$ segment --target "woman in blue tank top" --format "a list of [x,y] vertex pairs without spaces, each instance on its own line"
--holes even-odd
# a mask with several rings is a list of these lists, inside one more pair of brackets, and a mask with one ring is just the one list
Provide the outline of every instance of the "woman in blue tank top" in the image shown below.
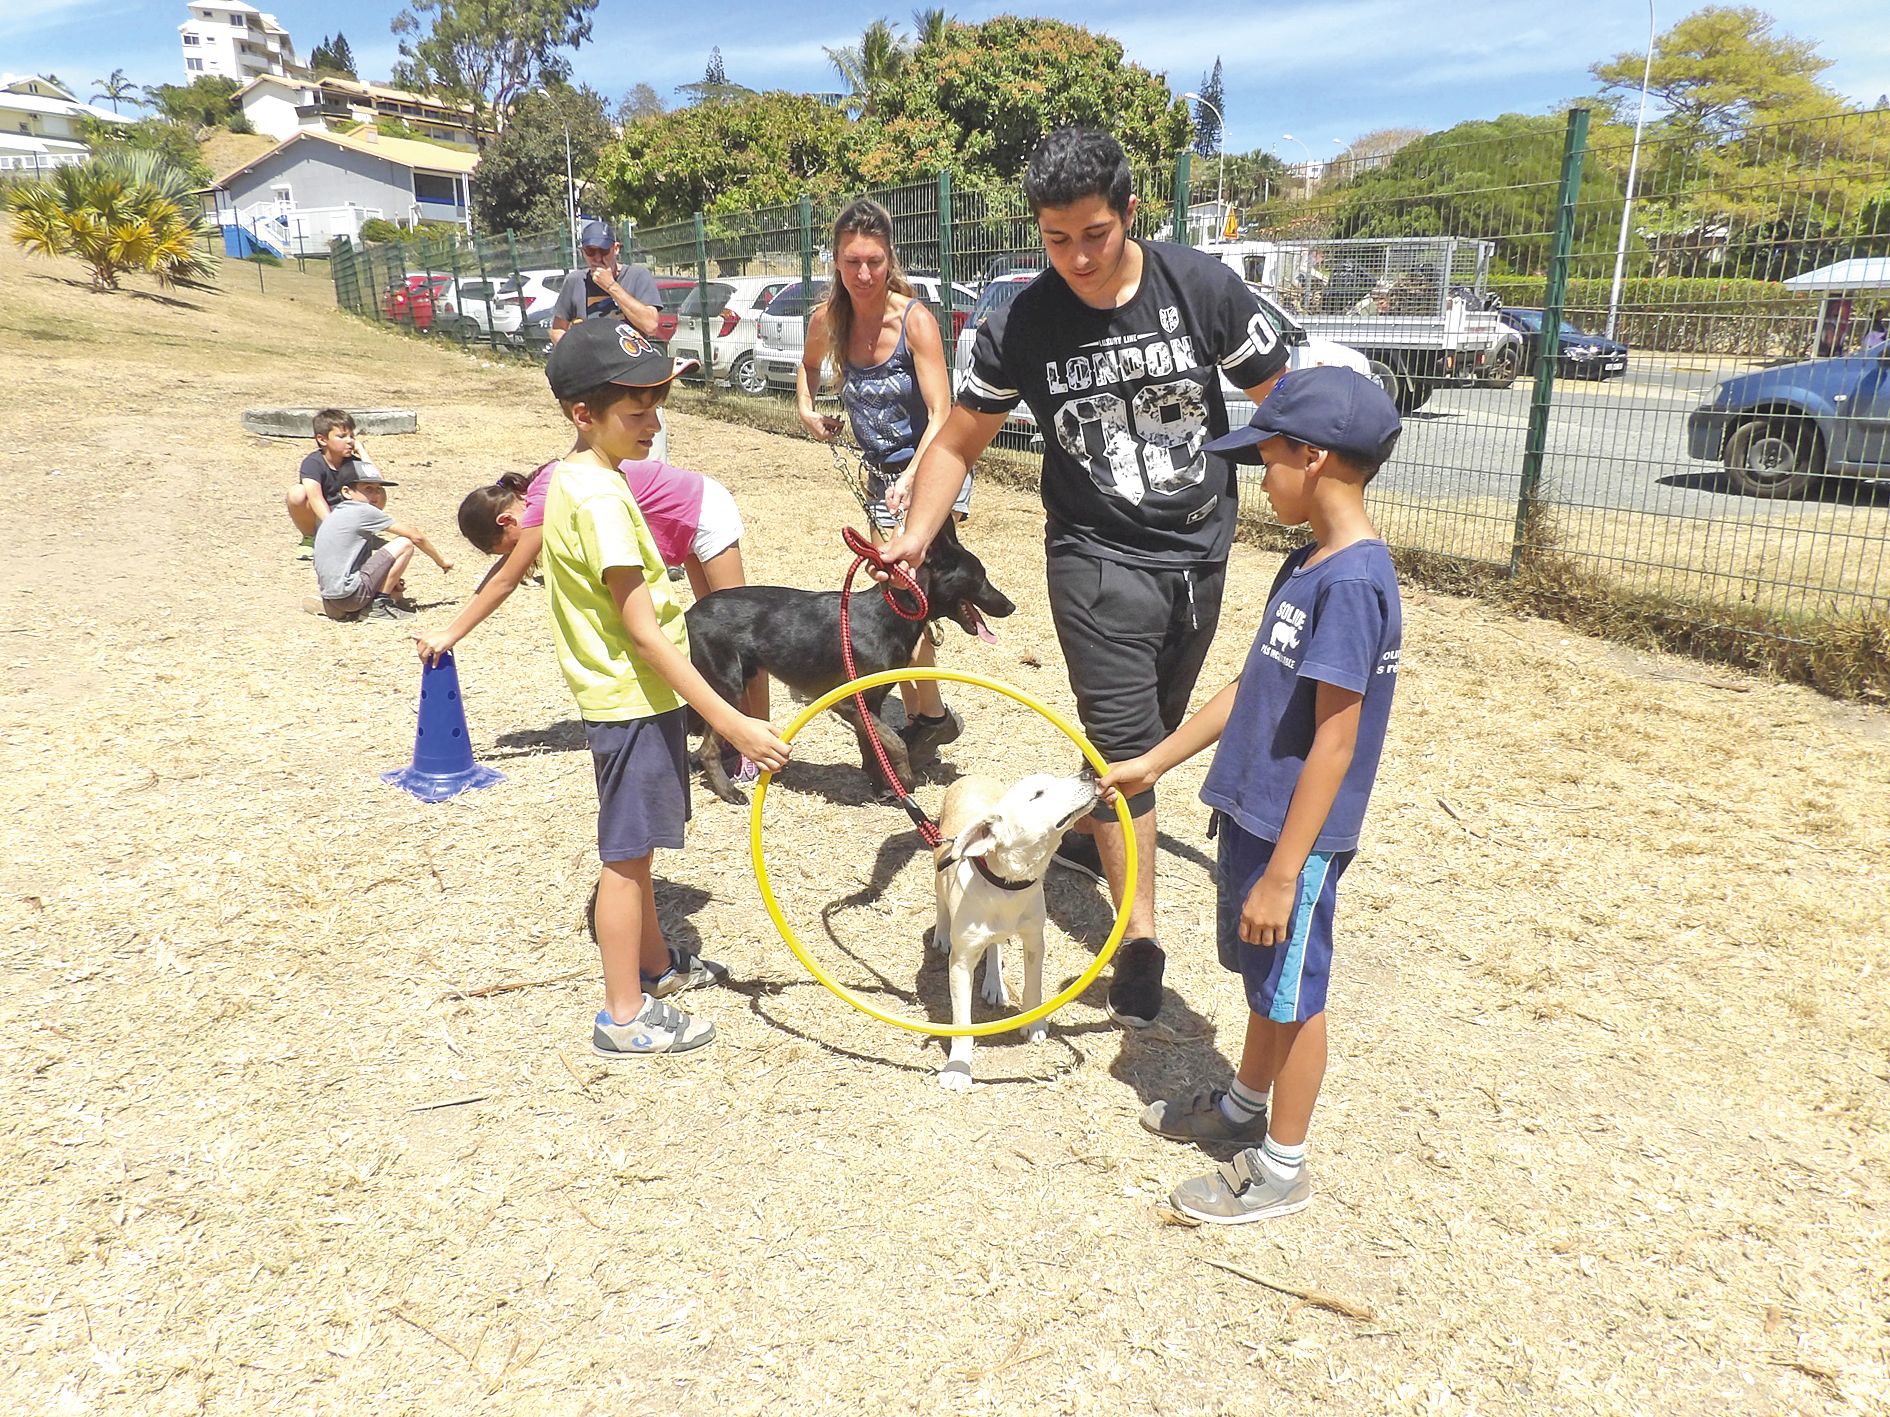
[[[840,398],[868,469],[869,514],[875,539],[886,540],[904,517],[919,456],[943,424],[950,407],[950,383],[939,324],[905,278],[893,247],[891,216],[880,204],[862,198],[848,206],[835,221],[832,238],[835,271],[825,298],[812,320],[797,380],[797,409],[803,424],[815,439],[829,443],[839,435],[841,420],[815,412],[813,400],[829,361],[840,382]],[[909,722],[904,735],[918,765],[938,746],[956,738],[963,727],[957,714],[945,709],[936,682],[901,685]],[[913,663],[927,666],[935,662],[931,639],[923,637]],[[968,474],[954,509],[961,521],[968,513],[971,479]]]

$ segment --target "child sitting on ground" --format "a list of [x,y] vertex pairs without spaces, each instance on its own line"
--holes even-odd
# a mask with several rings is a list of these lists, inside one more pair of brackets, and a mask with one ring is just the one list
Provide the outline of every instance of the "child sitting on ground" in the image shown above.
[[[415,612],[396,603],[406,569],[416,549],[423,551],[445,572],[452,568],[424,535],[395,521],[385,510],[387,481],[373,468],[351,462],[344,465],[337,504],[327,513],[314,535],[313,558],[322,612],[335,619],[405,620]],[[382,542],[381,532],[390,533],[393,539]]]
[[302,538],[300,559],[311,558],[314,533],[340,499],[344,476],[362,459],[359,455],[354,419],[346,410],[331,407],[318,411],[312,420],[316,448],[305,456],[299,468],[297,484],[284,496],[285,507]]
[[554,347],[547,363],[547,381],[576,432],[576,447],[552,472],[544,507],[542,560],[560,664],[585,722],[599,795],[598,846],[601,868],[593,926],[601,957],[605,1007],[595,1017],[591,1046],[598,1055],[613,1060],[694,1050],[713,1041],[715,1029],[666,1002],[663,996],[715,976],[712,967],[672,956],[656,913],[651,872],[654,849],[681,849],[691,806],[685,752],[685,703],[743,754],[770,771],[784,766],[790,751],[766,721],[747,717],[723,700],[690,664],[683,608],[671,590],[666,566],[619,466],[648,458],[670,383],[696,361],[673,361],[626,322],[590,318],[574,326]]
[[1182,1183],[1169,1197],[1176,1210],[1204,1222],[1239,1223],[1298,1212],[1310,1199],[1305,1140],[1326,1066],[1326,1002],[1336,885],[1353,857],[1381,752],[1401,653],[1401,608],[1393,562],[1364,510],[1364,488],[1393,450],[1402,428],[1395,407],[1375,382],[1344,368],[1324,366],[1283,374],[1246,428],[1207,443],[1205,450],[1266,467],[1262,487],[1282,525],[1310,523],[1314,540],[1291,553],[1274,581],[1259,631],[1240,676],[1149,753],[1111,766],[1102,783],[1107,794],[1147,791],[1165,771],[1219,741],[1201,796],[1214,812],[1219,957],[1244,983],[1250,1011],[1240,1068],[1225,1090],[1204,1089],[1186,1100],[1153,1102],[1141,1115],[1142,1125],[1162,1137],[1205,1144],[1256,1143],[1216,1170]]

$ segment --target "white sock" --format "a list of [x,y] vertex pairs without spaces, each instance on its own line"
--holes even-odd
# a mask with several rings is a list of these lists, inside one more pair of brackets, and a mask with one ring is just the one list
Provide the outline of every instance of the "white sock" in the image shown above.
[[1287,1146],[1278,1142],[1269,1134],[1265,1139],[1260,1149],[1262,1165],[1269,1176],[1283,1183],[1289,1183],[1296,1180],[1305,1163],[1307,1144],[1303,1142],[1294,1146]]
[[1235,1076],[1221,1098],[1219,1105],[1222,1115],[1230,1125],[1239,1126],[1245,1125],[1265,1112],[1268,1092],[1251,1090]]

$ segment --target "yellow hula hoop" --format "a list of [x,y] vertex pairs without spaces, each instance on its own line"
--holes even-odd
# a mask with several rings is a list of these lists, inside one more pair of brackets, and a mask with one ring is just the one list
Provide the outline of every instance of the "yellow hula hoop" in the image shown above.
[[[785,943],[814,978],[837,997],[868,1016],[895,1027],[936,1036],[984,1036],[1022,1027],[1045,1018],[1082,994],[1101,975],[1126,932],[1133,892],[1126,892],[1110,933],[1094,960],[1069,987],[1033,1009],[996,1020],[960,1026],[940,1024],[890,1013],[868,1002],[832,978],[804,948],[782,912],[768,876],[762,844],[762,818],[764,802],[774,774],[764,770],[755,788],[750,815],[751,863],[766,909]],[[813,718],[854,693],[901,682],[930,681],[957,683],[990,690],[1033,710],[1068,737],[1100,774],[1109,766],[1079,729],[1044,704],[1014,688],[981,675],[932,667],[909,666],[867,675],[836,688],[803,709],[780,736],[789,744]],[[1132,819],[1125,799],[1119,795],[1114,806],[1124,831],[1127,881],[1136,880],[1137,854]]]

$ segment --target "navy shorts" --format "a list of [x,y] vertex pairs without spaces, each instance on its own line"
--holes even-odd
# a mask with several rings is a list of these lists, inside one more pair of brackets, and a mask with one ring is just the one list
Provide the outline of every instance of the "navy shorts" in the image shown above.
[[685,740],[685,709],[679,708],[653,717],[617,722],[586,722],[599,802],[597,835],[600,861],[608,863],[642,858],[659,848],[680,850],[691,811]]
[[1263,948],[1240,941],[1238,930],[1243,904],[1269,863],[1275,843],[1249,833],[1224,813],[1217,813],[1217,944],[1221,965],[1241,975],[1251,1012],[1278,1023],[1303,1022],[1324,1011],[1331,966],[1336,885],[1356,852],[1312,852],[1301,872],[1288,942]]

